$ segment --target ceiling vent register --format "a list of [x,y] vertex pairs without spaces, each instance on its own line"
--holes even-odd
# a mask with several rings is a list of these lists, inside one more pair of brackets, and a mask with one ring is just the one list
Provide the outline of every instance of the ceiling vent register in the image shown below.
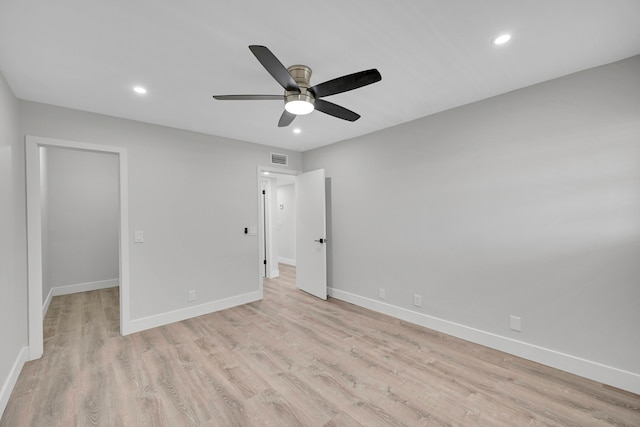
[[271,153],[271,164],[278,165],[282,165],[287,166],[288,164],[288,155],[275,153]]

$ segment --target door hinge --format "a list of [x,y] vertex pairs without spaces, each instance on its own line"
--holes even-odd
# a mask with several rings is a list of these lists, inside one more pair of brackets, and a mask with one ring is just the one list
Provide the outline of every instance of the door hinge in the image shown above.
[[267,263],[266,259],[265,261],[264,259],[263,264],[266,265]]
[[266,191],[264,190],[262,190],[262,194],[265,195],[266,193]]

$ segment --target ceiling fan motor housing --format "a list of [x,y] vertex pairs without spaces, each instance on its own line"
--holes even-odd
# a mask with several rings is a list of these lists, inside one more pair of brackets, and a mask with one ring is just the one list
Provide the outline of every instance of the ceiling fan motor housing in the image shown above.
[[287,70],[299,86],[300,91],[285,91],[285,104],[294,101],[302,101],[315,105],[315,99],[309,90],[312,71],[310,68],[304,65],[294,65],[287,68]]

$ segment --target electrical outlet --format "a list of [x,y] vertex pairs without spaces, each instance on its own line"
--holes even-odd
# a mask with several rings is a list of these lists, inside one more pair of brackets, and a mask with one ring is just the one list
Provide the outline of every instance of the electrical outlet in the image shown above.
[[415,294],[414,295],[414,306],[419,307],[423,306],[422,305],[422,300],[421,295]]
[[522,328],[522,321],[521,317],[511,315],[510,318],[510,329],[517,332],[521,332]]
[[385,289],[381,288],[379,290],[379,298],[382,299],[386,299],[386,293]]
[[195,301],[196,299],[196,291],[194,290],[190,290],[188,294],[188,301]]

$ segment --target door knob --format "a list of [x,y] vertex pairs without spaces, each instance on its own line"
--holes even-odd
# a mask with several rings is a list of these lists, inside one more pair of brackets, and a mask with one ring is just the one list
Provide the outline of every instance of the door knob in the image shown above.
[[326,243],[327,241],[327,239],[325,238],[321,238],[317,240],[313,240],[316,242],[322,243]]

